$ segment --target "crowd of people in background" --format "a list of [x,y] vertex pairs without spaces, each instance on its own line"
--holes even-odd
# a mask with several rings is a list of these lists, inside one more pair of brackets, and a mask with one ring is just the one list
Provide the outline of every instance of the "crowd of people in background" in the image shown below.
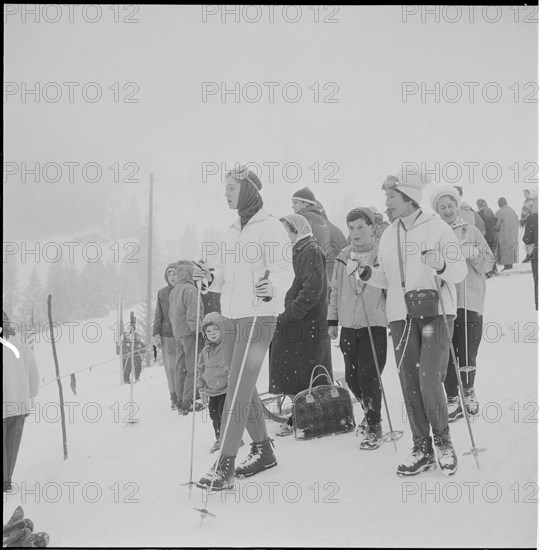
[[[208,263],[185,260],[166,266],[167,286],[159,291],[154,326],[154,342],[163,352],[172,407],[187,415],[194,407],[191,397],[195,391],[209,408],[216,440],[210,452],[220,451],[218,460],[198,484],[218,490],[233,487],[235,476],[246,477],[277,465],[273,442],[268,436],[255,385],[263,359],[269,349],[269,392],[293,397],[308,387],[313,368],[320,363],[332,373],[330,340],[338,340],[345,367],[345,381],[365,414],[357,429],[361,450],[375,450],[383,443],[381,385],[375,363],[382,374],[386,363],[388,333],[392,339],[399,378],[412,433],[412,453],[397,467],[397,475],[408,476],[437,467],[446,475],[454,475],[458,465],[448,426],[465,415],[459,397],[459,382],[463,390],[463,403],[469,415],[477,415],[479,406],[475,390],[477,356],[482,334],[487,279],[498,274],[497,263],[507,272],[519,261],[519,226],[524,228],[525,261],[532,265],[537,310],[537,189],[527,189],[520,219],[502,196],[495,214],[482,197],[476,201],[477,211],[464,201],[462,186],[436,185],[429,202],[434,213],[425,213],[423,192],[428,179],[397,173],[384,181],[388,222],[374,207],[357,206],[346,215],[347,237],[328,217],[324,208],[307,186],[291,196],[292,213],[275,219],[263,207],[260,178],[243,166],[227,174],[225,194],[229,208],[239,211],[237,221],[228,229],[222,245],[230,251],[236,243],[277,243],[280,251],[287,242],[292,245],[292,256],[285,262],[264,255],[253,263],[237,256],[208,258]],[[436,310],[430,317],[411,317],[407,293],[419,289],[437,295]],[[238,376],[246,344],[246,328],[255,320],[263,336],[249,350],[246,372]],[[249,455],[239,467],[234,464],[245,427],[253,439]],[[202,346],[198,360],[193,356],[198,314]],[[292,416],[275,434],[283,437],[294,433]],[[237,405],[249,408],[248,418],[236,418],[229,413]],[[197,284],[204,289],[201,310],[196,309]],[[254,311],[262,304],[260,316]]]

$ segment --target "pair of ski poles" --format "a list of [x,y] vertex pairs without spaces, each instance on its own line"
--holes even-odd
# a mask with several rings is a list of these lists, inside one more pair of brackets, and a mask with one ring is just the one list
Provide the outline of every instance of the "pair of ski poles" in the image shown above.
[[[460,376],[460,370],[465,371],[467,376],[468,371],[476,369],[467,365],[464,368],[460,369],[457,362],[456,355],[452,341],[450,347],[455,371],[459,387],[460,395],[472,446],[470,450],[464,453],[464,455],[473,455],[477,466],[479,470],[478,453],[487,450],[484,448],[478,448],[475,442],[467,408],[464,402],[464,390]],[[395,440],[401,439],[403,431],[394,431],[391,422],[377,358],[370,322],[363,294],[364,285],[360,292],[360,296],[365,313],[371,346],[375,362],[377,373],[380,383],[381,390],[390,430],[386,437],[394,442],[395,451],[396,449]],[[449,327],[446,313],[442,298],[441,288],[437,276],[435,279],[438,293],[440,297],[440,302],[445,326]],[[466,285],[464,290],[465,312],[465,330],[467,330],[466,299]],[[468,359],[468,343],[467,332],[465,332],[465,347],[466,359]],[[354,274],[357,281],[361,280],[357,269]]]
[[[261,297],[257,297],[256,301],[255,312],[252,322],[237,380],[230,404],[232,408],[236,401],[242,377],[256,324],[262,299]],[[212,494],[215,477],[221,459],[223,446],[222,444],[225,440],[229,427],[232,414],[227,414],[223,433],[220,438],[221,442],[216,459],[215,466],[210,485],[206,491],[206,495]],[[191,441],[190,481],[183,484],[189,486],[189,498],[190,498],[193,485],[196,485],[192,478],[193,466],[194,439],[195,427],[195,414],[193,410]],[[199,313],[201,289],[201,283],[197,282],[198,291],[197,304],[197,328],[195,344],[196,357],[195,364],[195,372],[198,365],[198,341]],[[201,514],[201,526],[204,519],[208,516],[214,517],[216,516],[206,509],[207,503],[204,508],[195,508],[193,509]],[[269,270],[266,270],[261,280],[267,279],[269,275]],[[194,395],[196,395],[196,383],[194,386]]]

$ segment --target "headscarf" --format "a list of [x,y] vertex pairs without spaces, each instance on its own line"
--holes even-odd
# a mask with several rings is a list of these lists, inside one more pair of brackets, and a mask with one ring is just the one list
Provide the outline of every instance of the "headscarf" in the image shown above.
[[240,217],[242,228],[263,206],[263,200],[260,194],[260,190],[262,187],[262,183],[256,174],[242,165],[237,167],[235,170],[231,170],[228,174],[240,182],[240,190],[238,198],[237,210]]
[[299,214],[288,214],[280,218],[285,220],[293,227],[297,230],[297,238],[296,242],[302,239],[313,236],[312,229],[309,223],[305,217]]

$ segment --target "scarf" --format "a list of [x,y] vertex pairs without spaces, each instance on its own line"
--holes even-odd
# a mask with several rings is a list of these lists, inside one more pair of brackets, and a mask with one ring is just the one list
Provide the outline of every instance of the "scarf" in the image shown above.
[[299,214],[290,214],[283,217],[291,226],[295,228],[297,232],[297,236],[296,243],[300,240],[308,237],[313,236],[312,229],[309,223],[305,217]]
[[375,244],[375,240],[374,237],[371,237],[371,240],[357,247],[359,250],[356,252],[354,252],[353,247],[350,252],[350,256],[353,260],[354,258],[354,254],[362,253],[363,252],[367,252],[373,249]]
[[238,214],[240,218],[242,229],[248,222],[263,206],[263,200],[258,190],[254,184],[244,179],[241,183],[240,191],[238,199]]
[[455,229],[459,227],[463,227],[468,225],[467,221],[460,217],[457,217],[454,222],[451,223],[450,226],[453,229]]

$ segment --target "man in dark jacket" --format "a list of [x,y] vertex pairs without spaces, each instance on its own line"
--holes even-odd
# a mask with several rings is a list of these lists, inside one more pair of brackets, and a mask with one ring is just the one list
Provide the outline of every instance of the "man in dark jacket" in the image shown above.
[[[492,252],[493,256],[496,257],[498,244],[498,240],[496,224],[496,217],[492,210],[488,206],[485,200],[480,198],[476,202],[479,216],[483,219],[485,227],[485,239]],[[491,271],[486,274],[487,279],[497,273],[496,261]]]
[[[315,242],[319,245],[326,257],[331,247],[330,229],[326,221],[322,216],[313,193],[309,188],[305,187],[295,192],[292,198],[292,208],[296,214],[300,214],[306,218],[311,228]],[[327,268],[326,273],[330,272]]]
[[153,326],[152,339],[153,345],[161,349],[170,396],[171,402],[171,407],[173,410],[177,408],[177,397],[175,392],[177,373],[177,346],[173,333],[169,315],[169,299],[170,293],[174,286],[176,274],[176,263],[172,263],[167,266],[165,274],[165,280],[168,284],[159,290],[158,293]]
[[328,219],[326,211],[320,201],[315,201],[322,217],[328,226],[330,234],[330,244],[326,253],[328,282],[331,282],[335,261],[341,251],[346,245],[346,238],[340,229]]

